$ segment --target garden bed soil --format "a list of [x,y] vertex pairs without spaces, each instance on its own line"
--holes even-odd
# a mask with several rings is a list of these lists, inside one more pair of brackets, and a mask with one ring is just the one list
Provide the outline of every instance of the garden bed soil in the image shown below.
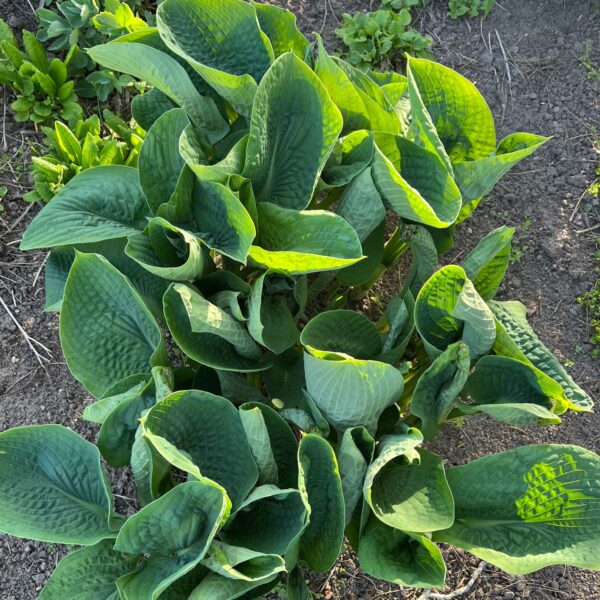
[[[500,138],[514,130],[554,136],[551,142],[508,174],[470,220],[458,229],[458,247],[465,253],[493,228],[503,225],[517,226],[515,258],[499,297],[522,300],[540,337],[569,368],[575,379],[598,401],[600,397],[600,364],[591,358],[586,314],[575,299],[591,288],[597,276],[593,256],[600,229],[586,231],[600,223],[598,202],[584,193],[594,178],[595,155],[591,143],[600,128],[600,83],[589,78],[580,60],[588,47],[590,60],[600,66],[600,13],[594,0],[502,0],[485,20],[449,20],[443,2],[435,2],[419,15],[416,27],[433,38],[436,58],[474,81],[492,107]],[[45,252],[20,253],[17,242],[39,207],[23,204],[19,198],[30,187],[27,175],[28,143],[37,138],[29,125],[14,124],[8,106],[10,99],[4,89],[0,143],[0,184],[10,188],[0,219],[0,297],[26,333],[49,348],[53,358],[42,369],[17,326],[0,302],[0,431],[19,425],[58,422],[94,441],[97,430],[80,417],[91,398],[67,371],[59,346],[57,315],[44,313],[43,268]],[[560,426],[527,429],[502,425],[482,417],[468,419],[459,427],[447,426],[431,447],[443,456],[447,466],[463,463],[486,454],[532,443],[574,443],[600,453],[600,413],[567,415]],[[594,600],[600,598],[600,574],[569,567],[548,568],[531,575],[515,578],[488,566],[465,598]],[[61,546],[0,536],[0,600],[33,600],[66,550]],[[331,573],[311,579],[311,588],[329,599],[415,599],[422,592],[398,588],[363,575],[351,555],[344,555]],[[366,0],[282,0],[278,3],[298,13],[300,27],[306,32],[321,31],[331,48],[337,44],[333,32],[343,12],[366,10],[379,2]],[[467,583],[480,561],[459,550],[445,549],[448,566],[447,592]],[[16,27],[32,26],[31,10],[26,0],[0,0],[0,16]],[[126,473],[111,473],[120,510],[132,510]],[[399,274],[392,271],[370,297],[375,305],[398,291]],[[461,258],[451,251],[449,259]]]

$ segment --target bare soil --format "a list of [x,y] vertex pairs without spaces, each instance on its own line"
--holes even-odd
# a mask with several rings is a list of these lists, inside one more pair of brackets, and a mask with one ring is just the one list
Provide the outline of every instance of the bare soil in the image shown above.
[[[600,127],[600,82],[590,79],[580,60],[588,47],[591,62],[600,67],[600,13],[594,0],[501,0],[486,19],[452,21],[446,16],[445,2],[437,0],[419,15],[416,28],[432,37],[437,60],[473,79],[488,101],[497,120],[499,138],[516,130],[555,136],[549,144],[506,176],[471,220],[459,228],[457,246],[464,254],[492,229],[503,224],[517,226],[515,258],[499,296],[523,301],[539,336],[570,369],[573,376],[598,401],[600,397],[600,364],[589,357],[587,316],[575,300],[597,280],[593,258],[600,222],[599,202],[584,193],[593,179],[597,157],[591,147]],[[29,142],[36,139],[35,132],[12,122],[8,93],[4,90],[0,140],[0,184],[10,188],[0,219],[0,296],[27,334],[50,348],[53,359],[42,370],[16,324],[0,303],[0,431],[18,425],[59,422],[94,441],[96,429],[80,417],[91,398],[68,373],[61,354],[56,316],[43,313],[43,252],[21,253],[17,248],[22,232],[39,207],[26,205],[18,198],[30,188],[26,169]],[[460,464],[482,455],[532,443],[575,443],[600,453],[600,414],[567,415],[560,426],[527,429],[505,426],[482,417],[468,419],[459,427],[447,426],[431,447],[445,458],[447,465]],[[600,600],[600,574],[568,567],[549,568],[525,577],[511,577],[489,566],[464,598],[493,599],[529,598],[533,600]],[[20,540],[0,534],[0,600],[33,600],[66,550],[61,546]],[[331,574],[312,578],[311,588],[329,599],[416,599],[421,591],[401,589],[364,576],[351,555],[344,555]],[[277,3],[294,11],[304,32],[320,31],[332,49],[337,43],[333,32],[343,12],[366,10],[378,0],[281,0]],[[445,593],[466,584],[480,561],[462,552],[447,548],[448,575]],[[16,27],[32,26],[31,10],[26,0],[0,0],[0,16]],[[398,273],[391,273],[374,295],[386,296],[398,291]],[[127,473],[110,473],[115,492],[127,496]],[[130,510],[132,502],[120,497],[120,510]],[[451,251],[449,259],[461,258]]]

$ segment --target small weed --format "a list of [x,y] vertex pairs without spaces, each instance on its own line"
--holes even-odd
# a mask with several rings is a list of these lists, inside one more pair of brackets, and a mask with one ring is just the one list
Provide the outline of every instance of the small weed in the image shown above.
[[449,16],[454,19],[464,16],[476,17],[480,16],[484,17],[490,12],[494,4],[494,0],[449,0],[448,4],[449,12]]
[[4,207],[1,202],[7,194],[8,190],[6,186],[2,185],[1,187],[0,185],[0,216],[4,211]]
[[[586,308],[588,323],[591,329],[591,333],[590,342],[592,346],[591,354],[592,358],[600,358],[600,279],[598,279],[590,291],[577,298],[577,302],[581,305]],[[600,237],[596,241],[596,251],[594,255],[600,264]]]
[[389,69],[402,62],[402,57],[405,52],[417,56],[430,56],[431,39],[420,34],[411,27],[412,20],[411,9],[420,5],[420,0],[383,0],[379,10],[366,13],[361,12],[351,15],[346,13],[342,15],[343,23],[335,32],[349,50],[342,55],[347,61],[360,68],[366,69],[371,67]]
[[518,228],[512,244],[510,259],[511,264],[519,263],[524,254],[529,250],[530,246],[522,241],[525,234],[532,224],[532,219],[530,216],[526,216]]
[[588,39],[585,44],[585,48],[584,51],[580,57],[580,62],[586,71],[588,79],[595,81],[600,81],[600,65],[596,64],[591,56],[592,48],[592,42]]

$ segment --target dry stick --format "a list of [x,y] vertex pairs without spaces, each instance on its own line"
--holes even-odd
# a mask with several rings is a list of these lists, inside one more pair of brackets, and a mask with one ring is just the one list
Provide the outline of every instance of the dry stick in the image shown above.
[[477,580],[480,576],[488,563],[484,561],[481,561],[468,583],[464,586],[447,594],[443,594],[427,591],[418,598],[418,600],[453,600],[471,591]]
[[582,230],[576,230],[576,234],[582,234],[590,232],[600,228],[600,223],[597,224],[593,226]]
[[27,0],[27,3],[31,9],[34,15],[36,14],[36,10],[30,0]]
[[[52,358],[52,354],[50,350],[40,342],[29,336],[18,321],[1,296],[0,297],[0,302],[11,319],[15,324],[21,333],[30,349],[32,351],[40,365],[48,375],[48,373],[44,361],[49,362],[50,358]],[[48,357],[41,355],[34,346],[34,343],[44,350],[48,355]]]
[[508,81],[509,90],[509,94],[512,101],[512,79],[509,65],[506,53],[498,31],[499,30],[495,29],[495,33],[499,43],[500,47],[505,63]]
[[48,259],[50,254],[50,252],[48,252],[40,265],[38,270],[37,271],[33,281],[31,285],[31,287],[35,287],[42,270]]
[[[569,221],[572,222],[576,214],[583,199],[587,193],[589,188],[586,188],[579,198],[573,211],[570,217]],[[596,179],[594,183],[596,183]]]

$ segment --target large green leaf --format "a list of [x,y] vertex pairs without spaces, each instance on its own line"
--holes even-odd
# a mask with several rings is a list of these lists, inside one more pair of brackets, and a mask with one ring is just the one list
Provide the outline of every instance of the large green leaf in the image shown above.
[[126,600],[142,598],[154,600],[174,581],[190,571],[202,560],[227,513],[228,505],[222,488],[199,481],[191,481],[179,485],[129,518],[119,532],[115,545],[115,550],[131,554],[146,554],[150,555],[136,571],[119,579],[119,590]]
[[333,58],[328,55],[319,35],[318,40],[318,56],[315,67],[315,72],[324,85],[332,99],[342,114],[344,123],[343,128],[344,133],[364,129],[399,134],[401,129],[400,122],[393,107],[387,99],[382,89],[368,76],[341,59]]
[[530,155],[547,142],[549,138],[527,133],[513,133],[502,140],[494,153],[476,160],[470,160],[466,162],[459,162],[454,165],[454,169],[456,180],[463,197],[463,203],[471,202],[488,194],[494,186],[512,167],[525,158]]
[[217,93],[228,101],[238,113],[249,118],[259,81],[270,66],[273,54],[271,45],[259,26],[254,5],[238,0],[204,0],[200,2],[192,0],[165,0],[157,9],[157,23],[159,32],[166,45],[176,54],[186,60],[196,71]]
[[290,546],[305,528],[307,521],[307,510],[300,494],[296,489],[287,489],[283,490],[271,485],[265,485],[255,489],[242,504],[236,514],[221,534],[221,538],[227,543],[247,548],[260,553],[285,555]]
[[299,489],[309,509],[309,523],[302,535],[300,542],[300,557],[313,570],[319,572],[328,571],[336,561],[343,542],[345,520],[343,491],[336,459],[333,450],[326,440],[317,435],[310,434],[303,437],[300,443],[298,455],[299,471]]
[[266,592],[270,591],[274,585],[269,585],[278,578],[278,574],[270,575],[260,579],[247,580],[243,579],[234,579],[212,572],[205,576],[189,596],[188,600],[230,600],[261,597],[260,596],[264,586]]
[[207,300],[192,288],[182,284],[172,284],[164,295],[164,309],[166,321],[173,337],[181,349],[191,358],[202,364],[218,369],[249,372],[269,368],[270,364],[260,360],[261,351],[244,326],[227,312]]
[[366,573],[374,577],[403,586],[425,588],[437,587],[443,588],[446,571],[444,562],[440,549],[426,537],[413,533],[409,534],[393,528],[386,525],[372,516],[361,538],[358,553],[359,563]]
[[131,102],[131,112],[134,119],[143,129],[148,130],[162,114],[175,107],[172,101],[164,94],[156,88],[151,89],[134,97]]
[[179,139],[183,131],[189,124],[189,120],[184,110],[179,107],[168,111],[161,115],[150,128],[143,143],[138,160],[139,180],[149,206],[155,215],[158,210],[159,206],[168,201],[175,191],[181,172],[185,163],[178,150],[179,146]]
[[493,301],[489,303],[500,328],[494,348],[495,353],[531,363],[535,367],[559,383],[562,387],[566,396],[579,411],[591,411],[593,404],[593,400],[572,378],[551,352],[539,339],[527,321],[526,307],[518,301],[502,302]]
[[308,350],[312,354],[318,357],[326,357],[330,353],[338,354],[343,356],[365,360],[372,358],[379,354],[382,349],[382,343],[376,327],[365,315],[359,312],[348,310],[334,310],[323,312],[312,318],[301,332],[301,342]]
[[131,469],[136,489],[136,494],[141,506],[145,506],[160,496],[164,489],[171,487],[167,477],[171,470],[171,466],[143,436],[142,428],[138,426],[135,435],[135,439],[131,451]]
[[239,262],[245,263],[252,243],[256,235],[255,226],[249,213],[240,200],[231,190],[217,182],[205,181],[195,178],[192,205],[192,210],[196,224],[196,234],[208,247]]
[[461,194],[453,179],[436,154],[403,137],[379,133],[376,137],[377,144],[372,169],[374,181],[383,199],[392,210],[404,218],[436,228],[445,228],[451,225],[459,215],[462,204]]
[[207,392],[193,390],[173,393],[155,405],[142,419],[144,435],[164,457],[175,466],[198,478],[209,478],[224,486],[235,508],[240,504],[257,481],[258,473],[239,415],[235,407],[226,399]]
[[323,85],[310,68],[291,52],[278,57],[260,83],[255,99],[252,114],[244,175],[252,180],[258,201],[272,202],[288,208],[303,209],[309,204],[321,171],[342,128],[342,117]]
[[261,267],[286,274],[302,274],[337,269],[353,264],[362,258],[361,245],[355,230],[342,218],[330,212],[321,210],[301,211],[283,208],[271,203],[258,204],[259,230],[258,246],[251,246],[249,256],[252,261]]
[[564,564],[591,569],[600,569],[600,557],[597,550],[600,537],[600,457],[589,451],[572,445],[531,445],[481,458],[466,465],[452,468],[447,471],[447,476],[456,504],[456,520],[451,529],[434,533],[434,539],[461,547],[512,574],[525,574],[550,565]]
[[127,238],[118,238],[90,244],[77,244],[77,246],[58,246],[52,249],[46,263],[45,275],[46,311],[60,311],[62,306],[64,290],[70,269],[75,258],[75,250],[85,253],[99,254],[103,256],[122,273],[126,276],[142,298],[144,302],[156,316],[162,316],[162,298],[168,285],[167,281],[148,272],[125,254]]
[[329,423],[340,430],[361,425],[373,433],[382,412],[400,398],[403,388],[403,379],[399,370],[389,364],[370,360],[359,360],[351,358],[340,358],[333,360],[318,358],[308,353],[304,354],[304,364],[307,390]]
[[61,425],[40,425],[14,428],[0,433],[0,530],[11,535],[49,542],[73,544],[94,544],[105,538],[115,537],[109,526],[112,514],[112,498],[100,461],[100,455],[96,447]]
[[24,250],[56,246],[95,242],[125,237],[144,228],[148,214],[148,208],[141,188],[139,184],[137,171],[131,167],[108,165],[85,170],[76,176],[38,213],[23,236],[20,248]]
[[405,433],[392,434],[382,437],[377,458],[368,468],[363,487],[365,499],[378,519],[390,526],[404,531],[423,532],[435,531],[449,527],[454,519],[454,506],[451,492],[447,483],[441,458],[423,449],[416,449],[423,439],[419,431],[413,428]]
[[516,229],[503,226],[489,233],[467,256],[460,264],[477,291],[484,300],[489,300],[494,297],[502,281],[507,270],[510,258],[511,242]]
[[409,81],[417,87],[423,103],[452,163],[470,161],[489,156],[494,151],[496,144],[495,128],[491,112],[483,97],[471,82],[456,72],[438,63],[423,59],[410,58],[408,66],[409,74]]
[[423,339],[430,354],[435,357],[453,343],[461,339],[468,346],[472,359],[488,352],[494,344],[496,331],[493,313],[477,292],[462,268],[454,265],[448,265],[437,271],[422,287],[417,297],[415,309],[415,322],[417,330]]
[[77,253],[67,280],[60,320],[60,335],[63,352],[71,373],[96,397],[101,396],[111,384],[131,375],[150,371],[152,366],[168,363],[159,326],[138,294],[126,278],[101,255]]
[[290,51],[294,52],[299,58],[304,59],[310,47],[310,43],[296,27],[296,17],[292,12],[273,5],[252,2],[257,14],[260,27],[270,40],[274,53],[275,58],[279,57],[280,55]]
[[110,600],[119,600],[119,595],[116,584],[117,579],[135,569],[137,559],[113,550],[114,541],[106,540],[71,553],[61,560],[40,594],[38,600]]
[[129,236],[125,251],[126,255],[152,274],[168,280],[181,281],[192,281],[200,276],[213,264],[206,249],[202,245],[199,239],[189,232],[173,225],[166,220],[159,217],[155,217],[148,222],[145,231]]
[[239,413],[253,457],[258,469],[258,482],[262,484],[271,484],[276,485],[278,481],[278,470],[270,440],[268,431],[263,414],[259,408],[255,407],[238,412]]
[[465,385],[470,372],[470,355],[468,347],[464,343],[459,341],[451,345],[433,361],[432,365],[424,372],[418,380],[412,395],[410,407],[411,414],[413,414],[421,419],[421,430],[426,438],[434,437],[454,407],[455,401]]
[[438,265],[438,252],[431,234],[425,227],[419,226],[415,226],[405,229],[405,234],[412,257],[411,269],[406,279],[405,285],[412,293],[415,298],[422,286],[434,273]]
[[89,48],[87,52],[95,62],[109,69],[129,74],[152,85],[184,109],[190,118],[203,134],[213,143],[223,138],[229,129],[228,125],[219,112],[214,101],[210,98],[200,95],[183,67],[173,58],[160,50],[141,43],[114,42]]

